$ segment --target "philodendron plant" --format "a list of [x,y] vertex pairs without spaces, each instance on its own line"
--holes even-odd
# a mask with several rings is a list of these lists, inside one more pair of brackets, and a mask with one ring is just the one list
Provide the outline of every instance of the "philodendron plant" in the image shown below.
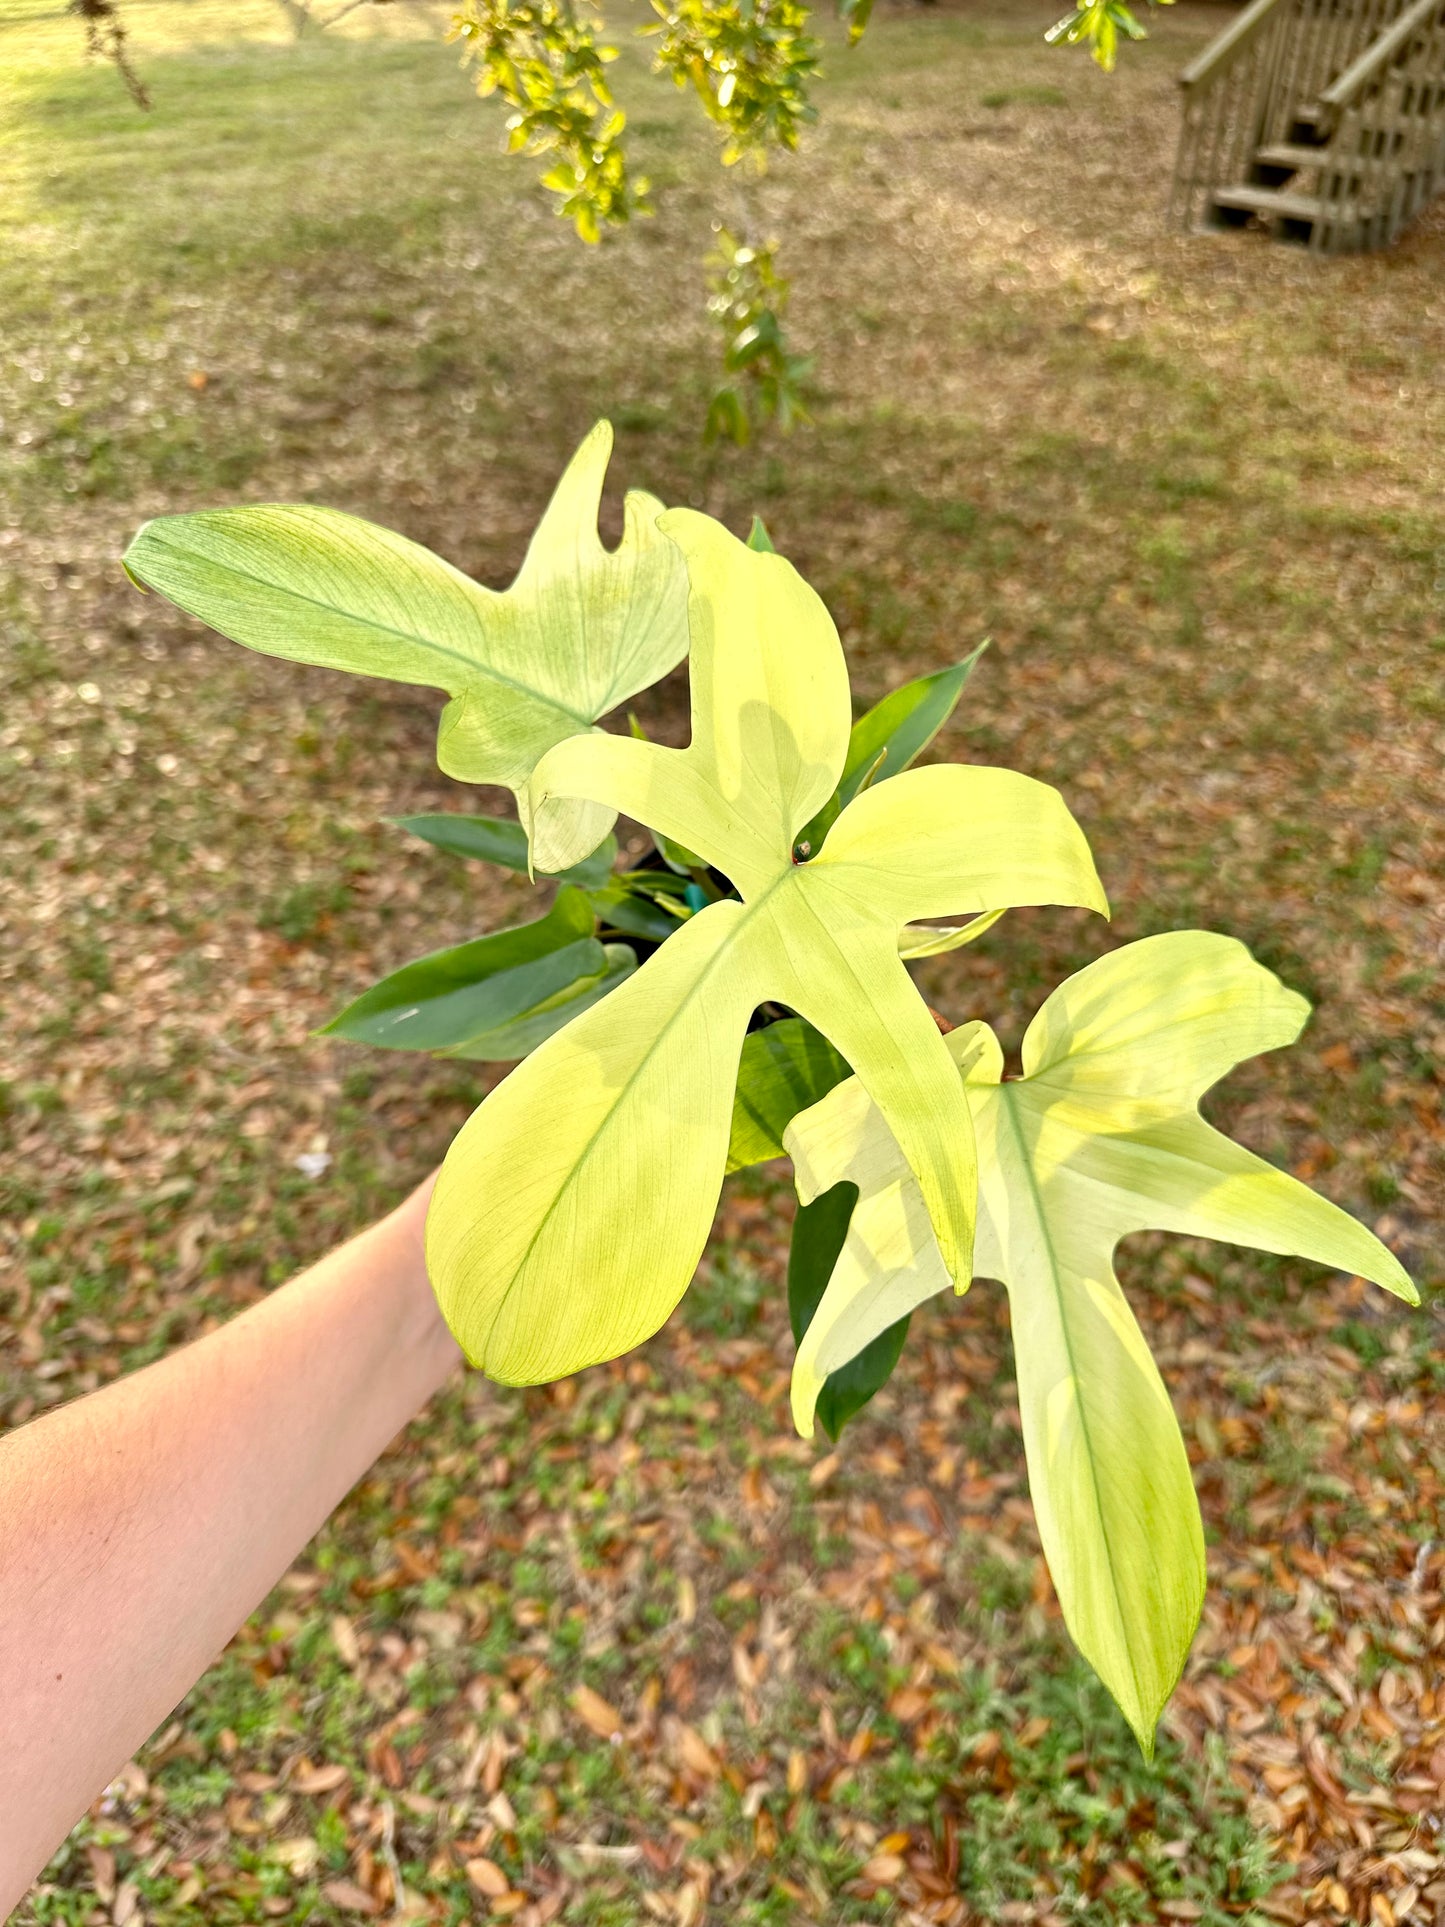
[[[1204,1124],[1199,1096],[1240,1059],[1293,1040],[1309,1008],[1229,937],[1182,931],[1118,948],[1055,990],[1027,1031],[1021,1079],[1005,1079],[998,1041],[984,1022],[944,1031],[908,976],[907,961],[970,941],[1013,906],[1064,904],[1109,914],[1085,838],[1055,790],[1011,771],[946,763],[911,767],[956,705],[973,660],[899,688],[854,724],[840,640],[823,604],[756,525],[746,545],[706,516],[631,494],[619,549],[602,548],[596,517],[612,436],[601,423],[568,467],[511,590],[493,594],[397,534],[318,507],[249,507],[158,519],[142,528],[125,557],[130,574],[241,643],[269,654],[447,690],[437,756],[448,774],[512,789],[519,821],[441,814],[400,820],[440,849],[558,880],[551,906],[538,920],[421,957],[364,993],[327,1027],[335,1035],[457,1058],[518,1062],[461,1129],[444,1163],[427,1224],[427,1265],[444,1314],[472,1362],[509,1385],[551,1381],[630,1350],[661,1328],[695,1275],[727,1171],[788,1154],[800,1193],[789,1270],[795,1423],[836,1433],[888,1377],[923,1299],[992,1276],[1010,1293],[1027,1466],[1044,1548],[1070,1631],[1148,1750],[1196,1628],[1205,1580],[1202,1530],[1184,1447],[1164,1386],[1111,1267],[1118,1239],[1145,1226],[1244,1243],[1350,1270],[1415,1303],[1416,1291],[1392,1253],[1352,1217]],[[682,750],[596,720],[688,657],[692,738]],[[620,813],[651,833],[643,855],[624,862],[612,826]]]

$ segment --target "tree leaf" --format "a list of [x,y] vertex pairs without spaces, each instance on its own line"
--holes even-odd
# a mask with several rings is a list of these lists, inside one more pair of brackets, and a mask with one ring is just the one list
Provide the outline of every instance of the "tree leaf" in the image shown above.
[[545,918],[429,954],[406,965],[366,991],[325,1026],[323,1032],[393,1049],[453,1050],[483,1032],[507,1024],[574,984],[579,977],[600,977],[608,966],[603,947],[594,937],[595,919],[585,893],[565,885]]
[[[795,1342],[801,1342],[815,1313],[844,1244],[858,1195],[857,1186],[843,1181],[807,1204],[799,1204],[792,1232],[787,1276],[789,1311]],[[846,1423],[882,1388],[899,1361],[911,1321],[907,1314],[826,1378],[817,1397],[816,1416],[831,1440],[836,1441]]]
[[[1161,1379],[1115,1278],[1111,1257],[1120,1237],[1147,1228],[1218,1238],[1339,1266],[1417,1303],[1413,1285],[1391,1252],[1342,1210],[1215,1131],[1196,1110],[1203,1092],[1243,1057],[1293,1041],[1309,1008],[1229,937],[1183,931],[1130,944],[1069,979],[1040,1009],[1023,1041],[1024,1078],[1002,1083],[1002,1052],[986,1024],[953,1031],[945,1043],[965,1083],[976,1134],[979,1181],[977,1273],[1002,1278],[1010,1294],[1028,1471],[1043,1545],[1071,1634],[1118,1702],[1148,1753],[1159,1714],[1180,1674],[1198,1616],[1204,1581],[1203,1539],[1187,1459]],[[792,1123],[785,1136],[805,1203],[846,1178],[860,1195],[842,1252],[795,1363],[793,1401],[799,1430],[810,1433],[813,1402],[827,1375],[900,1316],[949,1283],[913,1176],[884,1118],[854,1079]]]
[[[449,853],[466,858],[487,861],[526,875],[529,869],[527,836],[519,821],[508,819],[450,813],[432,813],[390,819],[396,826]],[[616,838],[609,835],[585,860],[562,874],[557,881],[595,887],[606,882],[617,856]]]
[[781,1135],[793,1116],[819,1101],[835,1085],[851,1074],[848,1065],[814,1026],[791,1017],[752,1032],[744,1039],[735,1094],[727,1167],[729,1172],[785,1155]]
[[[437,758],[448,775],[521,789],[541,755],[674,667],[687,652],[686,575],[675,547],[655,527],[662,505],[639,491],[626,496],[624,538],[616,551],[604,550],[597,532],[598,505],[612,444],[611,426],[601,421],[586,438],[557,486],[513,586],[502,594],[483,588],[419,545],[353,516],[310,505],[253,506],[160,518],[143,525],[125,555],[131,575],[243,645],[270,655],[445,690],[451,698],[441,718]],[[590,805],[571,826],[576,862],[596,848],[611,825],[606,810]]]
[[865,33],[872,11],[873,0],[840,0],[839,10],[840,18],[847,23],[849,45],[857,43]]
[[[427,1258],[439,1301],[470,1358],[510,1383],[565,1375],[636,1344],[658,1327],[685,1289],[706,1237],[729,1153],[735,1085],[745,1029],[756,1006],[776,999],[813,1024],[858,1071],[915,1170],[939,1244],[956,1276],[969,1277],[976,1187],[957,1147],[971,1132],[968,1101],[937,1029],[898,955],[898,928],[911,915],[965,914],[1033,900],[1104,903],[1085,842],[1055,791],[997,770],[917,771],[886,786],[900,801],[881,817],[872,791],[849,807],[816,861],[794,863],[793,836],[836,784],[848,743],[848,689],[837,634],[820,602],[782,558],[749,550],[706,517],[681,511],[663,519],[688,559],[693,737],[686,751],[598,732],[556,745],[538,765],[521,808],[548,869],[577,860],[564,805],[583,800],[626,811],[734,880],[743,897],[702,907],[619,989],[543,1045],[486,1100],[450,1149],[430,1206]],[[896,876],[880,840],[892,837]]]
[[465,1043],[440,1052],[441,1056],[472,1061],[518,1062],[583,1011],[590,1008],[626,980],[638,967],[636,952],[627,944],[609,943],[602,946],[606,966],[600,974],[579,975],[574,982],[530,1008],[508,1023],[470,1037]]

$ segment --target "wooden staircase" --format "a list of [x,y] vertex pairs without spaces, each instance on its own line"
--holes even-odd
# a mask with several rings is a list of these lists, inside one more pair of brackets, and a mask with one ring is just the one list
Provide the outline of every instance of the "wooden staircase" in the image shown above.
[[1263,228],[1275,237],[1330,254],[1379,247],[1390,243],[1428,200],[1445,191],[1445,0],[1253,0],[1181,75],[1186,107],[1171,204],[1171,219],[1191,230]]

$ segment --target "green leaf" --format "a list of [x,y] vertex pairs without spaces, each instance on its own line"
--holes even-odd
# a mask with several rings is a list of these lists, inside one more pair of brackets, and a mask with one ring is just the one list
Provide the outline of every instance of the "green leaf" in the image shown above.
[[595,919],[585,893],[564,885],[550,911],[542,919],[429,954],[399,969],[365,992],[324,1027],[323,1032],[393,1049],[452,1050],[485,1032],[515,1020],[584,977],[600,977],[608,966],[603,946],[594,939]]
[[957,768],[915,770],[861,796],[842,815],[816,861],[795,863],[793,837],[835,788],[847,750],[850,702],[839,639],[820,601],[782,557],[752,551],[708,518],[682,510],[660,524],[685,555],[690,581],[692,740],[685,751],[599,731],[556,745],[535,769],[523,805],[539,867],[561,870],[580,856],[570,804],[596,801],[678,841],[736,884],[742,896],[700,908],[618,989],[542,1045],[489,1096],[453,1144],[435,1189],[428,1222],[428,1268],[441,1305],[468,1356],[497,1378],[518,1384],[566,1375],[641,1342],[661,1325],[686,1288],[706,1239],[726,1166],[743,1035],[757,1006],[776,1000],[812,1024],[859,1073],[916,1173],[938,1241],[956,1275],[969,1275],[976,1183],[956,1147],[971,1131],[968,1102],[942,1038],[898,954],[899,928],[912,916],[972,915],[1017,903],[1065,900],[1102,908],[1105,902],[1082,836],[1055,791],[1006,771]]
[[988,644],[983,643],[955,667],[913,680],[891,692],[860,718],[851,731],[848,752],[838,789],[841,806],[845,807],[867,780],[880,781],[907,769],[930,744],[955,710],[964,686]]
[[746,545],[755,552],[770,553],[777,553],[762,519],[754,514]]
[[[814,1315],[845,1242],[858,1194],[856,1185],[845,1182],[798,1208],[791,1238],[787,1278],[789,1311],[795,1342],[801,1342]],[[817,1396],[816,1415],[830,1439],[836,1442],[844,1426],[884,1386],[899,1361],[911,1321],[907,1315],[875,1338],[860,1353],[829,1375]]]
[[580,975],[573,983],[525,1011],[512,1021],[471,1037],[465,1043],[443,1051],[438,1055],[465,1060],[509,1062],[522,1059],[578,1015],[612,992],[637,969],[637,954],[626,944],[609,943],[602,946],[606,966],[600,974]]
[[589,900],[600,923],[607,927],[646,941],[662,943],[675,934],[683,920],[658,907],[651,898],[628,889],[620,880],[614,880],[604,888],[589,891]]
[[1076,7],[1046,30],[1044,38],[1048,44],[1074,44],[1087,33],[1095,8],[1092,4]]
[[724,438],[740,447],[746,447],[750,439],[751,430],[746,408],[737,390],[730,386],[722,386],[712,396],[705,421],[704,438],[708,444]]
[[[1159,1714],[1180,1674],[1197,1621],[1204,1583],[1203,1538],[1187,1459],[1165,1389],[1112,1269],[1118,1239],[1143,1228],[1230,1240],[1343,1268],[1416,1303],[1415,1288],[1391,1252],[1346,1213],[1208,1126],[1196,1110],[1203,1092],[1243,1057],[1293,1041],[1309,1008],[1230,938],[1186,931],[1133,943],[1077,973],[1045,1002],[1023,1040],[1023,1079],[1002,1083],[1002,1051],[987,1024],[971,1024],[945,1039],[970,1101],[980,1179],[976,1271],[1003,1280],[1010,1295],[1026,1456],[1042,1541],[1070,1633],[1117,1700],[1148,1753]],[[887,1124],[857,1079],[848,1081],[790,1126],[786,1136],[804,1203],[846,1179],[860,1191],[845,1245],[794,1366],[793,1405],[800,1431],[810,1432],[813,1402],[830,1373],[948,1281],[915,1180]]]
[[747,1034],[742,1047],[726,1168],[729,1172],[785,1155],[782,1133],[797,1113],[819,1101],[831,1088],[851,1074],[849,1065],[813,1026],[798,1018],[788,1018]]
[[[661,504],[639,491],[626,496],[624,538],[616,551],[604,550],[597,532],[597,508],[613,441],[605,421],[588,435],[560,481],[510,590],[488,591],[408,539],[355,517],[309,505],[253,506],[158,518],[139,530],[124,558],[131,575],[243,645],[274,656],[445,690],[451,698],[439,724],[438,761],[450,776],[522,790],[537,760],[555,743],[592,728],[594,720],[674,667],[687,652],[686,572],[676,549],[656,528]],[[594,805],[577,811],[574,863],[595,849],[611,825],[608,813]]]
[[849,45],[856,45],[865,32],[871,15],[873,0],[839,0],[839,17],[847,26]]
[[[617,872],[614,879],[632,892],[661,900],[685,898],[692,885],[690,874],[679,869],[650,867]],[[699,858],[697,867],[703,867]]]
[[[448,813],[433,813],[391,819],[396,826],[453,855],[487,861],[526,875],[529,870],[527,836],[520,822],[508,819]],[[585,887],[604,884],[618,853],[616,839],[609,835],[590,856],[561,875],[557,881]]]
[[863,788],[903,771],[928,747],[953,712],[967,680],[986,646],[986,642],[953,668],[910,681],[896,689],[865,713],[852,727],[846,758],[836,791],[805,829],[800,841],[808,844],[810,852],[817,851],[836,817]]
[[659,833],[653,832],[653,844],[667,865],[677,874],[686,876],[707,867],[701,859],[673,839]]
[[1045,40],[1051,44],[1077,44],[1083,41],[1090,43],[1094,59],[1106,71],[1112,71],[1116,61],[1119,33],[1136,42],[1147,38],[1146,31],[1123,0],[1086,0],[1047,30]]

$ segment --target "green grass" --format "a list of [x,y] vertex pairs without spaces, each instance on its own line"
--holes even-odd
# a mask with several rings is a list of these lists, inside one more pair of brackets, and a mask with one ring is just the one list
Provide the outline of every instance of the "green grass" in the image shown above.
[[[1165,234],[1158,213],[1174,129],[1173,74],[1214,18],[1181,6],[1110,80],[1037,42],[1050,10],[885,15],[854,55],[830,32],[821,126],[761,192],[796,283],[796,334],[818,356],[816,424],[737,455],[697,440],[710,372],[699,263],[713,213],[733,218],[707,133],[629,39],[619,79],[659,218],[586,252],[497,148],[499,119],[410,12],[291,43],[277,9],[136,3],[129,17],[156,111],[142,119],[62,18],[0,21],[0,794],[7,870],[35,893],[5,905],[0,1211],[14,1281],[0,1298],[0,1417],[12,1423],[162,1353],[324,1250],[434,1163],[483,1088],[477,1073],[314,1040],[311,1031],[385,968],[523,913],[529,887],[409,846],[384,818],[473,801],[434,769],[434,698],[244,656],[128,587],[115,558],[146,515],[238,498],[324,500],[407,531],[490,583],[507,581],[567,452],[598,413],[618,425],[617,477],[745,525],[755,509],[835,610],[862,702],[993,637],[944,749],[1057,782],[1089,831],[1116,910],[1112,932],[1068,911],[1021,912],[920,979],[939,1008],[994,1019],[1008,1047],[1056,980],[1112,942],[1192,922],[1236,933],[1319,1006],[1299,1051],[1241,1071],[1213,1103],[1218,1120],[1383,1226],[1428,1286],[1441,1277],[1442,572],[1439,216],[1387,257],[1337,263]],[[328,1881],[388,1894],[384,1843],[435,1919],[473,1919],[487,1903],[464,1870],[481,1855],[579,1924],[674,1919],[881,1921],[956,1894],[978,1919],[1257,1920],[1306,1820],[1271,1800],[1254,1734],[1188,1691],[1148,1767],[1068,1644],[1037,1566],[1000,1293],[922,1311],[898,1377],[825,1468],[787,1434],[782,1186],[769,1176],[733,1186],[700,1281],[666,1334],[637,1357],[550,1393],[454,1392],[379,1465],[142,1759],[145,1775],[87,1818],[20,1918],[89,1923],[112,1855],[151,1922],[344,1919]],[[1198,1679],[1248,1681],[1257,1617],[1294,1612],[1269,1552],[1349,1562],[1289,1636],[1333,1666],[1354,1632],[1408,1671],[1394,1612],[1441,1490],[1439,1297],[1418,1317],[1259,1255],[1135,1239],[1121,1268],[1180,1404],[1214,1550]],[[1286,1655],[1263,1734],[1296,1745],[1320,1674]],[[1349,1784],[1386,1790],[1405,1770],[1362,1725],[1342,1743]],[[623,1712],[623,1744],[597,1741],[571,1703],[584,1683]],[[863,1876],[896,1833],[914,1892]],[[638,705],[650,728],[684,726],[672,686]],[[1310,1809],[1312,1867],[1339,1852]],[[295,1790],[320,1767],[345,1769],[330,1792]],[[332,1167],[311,1182],[295,1158],[324,1147]],[[685,1723],[717,1768],[686,1767]]]

